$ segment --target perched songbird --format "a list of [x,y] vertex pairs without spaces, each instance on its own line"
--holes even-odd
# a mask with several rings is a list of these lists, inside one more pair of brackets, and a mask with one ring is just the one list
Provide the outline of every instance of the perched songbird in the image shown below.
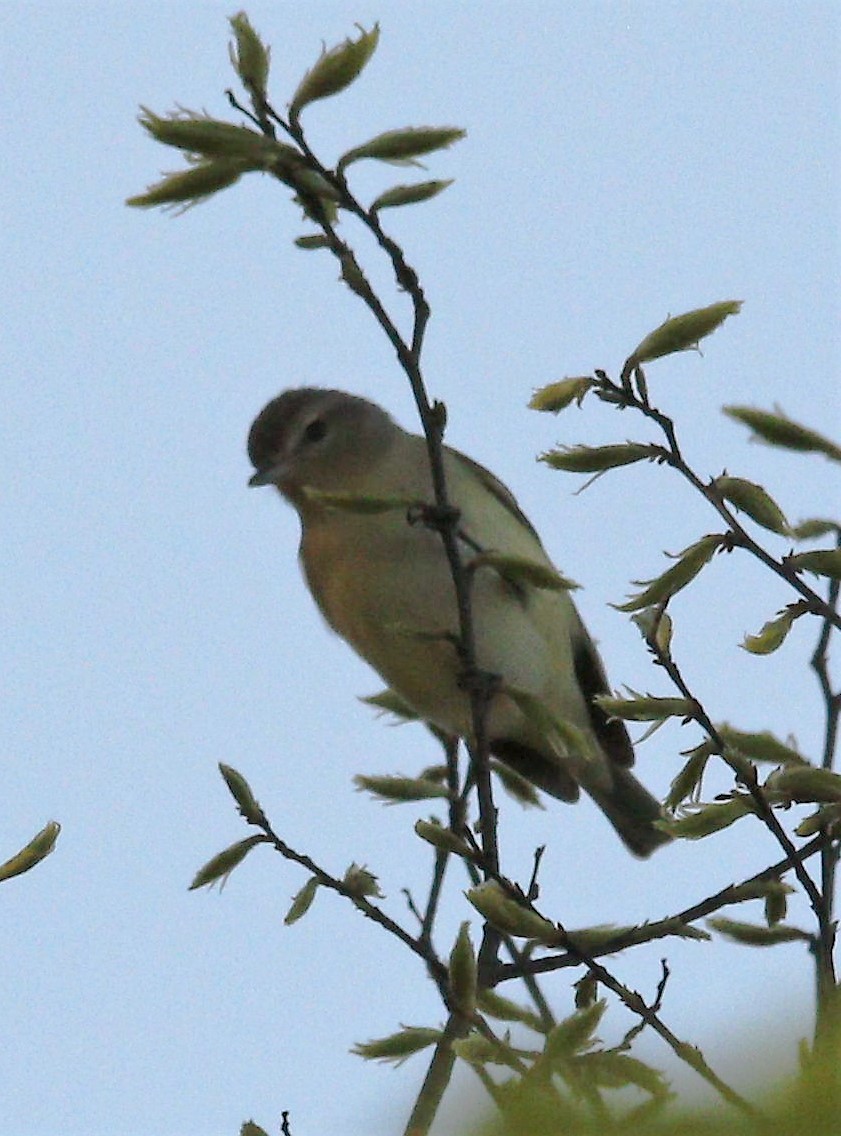
[[[250,485],[274,485],[299,513],[302,529],[300,556],[310,590],[325,619],[418,715],[453,736],[472,737],[470,700],[460,679],[463,669],[453,641],[459,628],[453,581],[440,534],[423,523],[410,524],[405,507],[371,513],[334,507],[318,493],[434,502],[426,440],[401,428],[379,405],[337,390],[306,388],[286,391],[263,408],[250,429],[247,452],[256,470]],[[475,571],[471,592],[478,669],[501,677],[501,689],[492,694],[486,717],[491,753],[539,788],[564,802],[577,800],[580,786],[593,798],[632,853],[645,857],[669,838],[651,823],[662,815],[659,804],[631,773],[635,754],[623,723],[608,719],[593,697],[609,691],[601,660],[566,590],[556,591],[512,581],[490,565]],[[465,562],[482,549],[552,568],[539,538],[508,489],[487,470],[453,448],[444,447],[444,460],[449,499],[459,511],[458,531]],[[550,713],[585,732],[587,753],[573,753],[539,727],[504,691],[504,684],[541,701]]]

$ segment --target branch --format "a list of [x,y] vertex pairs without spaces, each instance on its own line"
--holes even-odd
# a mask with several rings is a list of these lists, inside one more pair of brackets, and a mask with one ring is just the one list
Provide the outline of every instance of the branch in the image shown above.
[[[489,875],[499,870],[496,819],[491,782],[486,721],[489,692],[488,678],[477,667],[474,623],[470,599],[471,578],[462,561],[457,534],[459,515],[449,500],[445,475],[442,437],[445,424],[441,404],[430,404],[422,375],[420,359],[430,309],[415,270],[408,263],[400,246],[385,233],[375,210],[366,210],[351,192],[343,173],[326,168],[310,148],[297,115],[293,113],[287,123],[267,103],[264,111],[295,141],[309,165],[337,191],[341,206],[358,218],[390,259],[397,287],[409,295],[413,308],[412,340],[407,343],[367,280],[350,248],[338,236],[320,206],[312,213],[342,267],[343,279],[367,306],[390,340],[412,389],[427,446],[435,504],[435,526],[441,537],[453,580],[459,620],[459,651],[470,701],[474,739],[467,747],[475,773],[484,859]],[[480,954],[483,961],[496,956],[492,936],[484,942]]]
[[[744,901],[744,891],[767,880],[778,878],[793,867],[787,856],[738,884],[730,884],[712,895],[669,917],[619,933],[614,938],[608,938],[590,953],[597,958],[673,935],[680,935],[680,928],[691,924],[725,906]],[[579,958],[573,954],[566,953],[535,959],[522,959],[516,964],[500,964],[496,974],[498,982],[521,978],[525,974],[536,975],[579,965]],[[797,859],[804,861],[824,849],[824,839],[819,835],[796,852]]]
[[318,865],[312,858],[293,849],[276,834],[267,818],[250,822],[263,831],[271,844],[283,857],[302,866],[316,878],[320,885],[334,891],[350,900],[361,913],[400,940],[425,963],[442,996],[446,998],[448,975],[447,968],[437,956],[428,941],[413,936],[368,899],[360,895]]
[[[829,832],[821,836],[821,867],[823,902],[818,917],[819,930],[814,949],[817,983],[817,1009],[815,1033],[815,1044],[835,1044],[838,1036],[838,1012],[835,1007],[838,997],[834,960],[836,929],[834,917],[834,895],[839,846],[830,839]],[[841,690],[834,692],[829,672],[828,649],[833,627],[829,620],[825,618],[811,661],[824,700],[825,710],[825,737],[822,764],[823,769],[833,769],[841,711]],[[831,580],[828,591],[828,604],[837,611],[841,581]],[[841,532],[836,543],[841,547]]]
[[805,583],[785,561],[776,559],[752,538],[720,496],[711,486],[705,483],[685,461],[678,443],[673,420],[650,404],[643,383],[639,395],[633,393],[631,387],[617,385],[602,371],[596,371],[599,387],[607,393],[610,402],[635,408],[661,428],[669,447],[661,457],[694,487],[727,523],[733,535],[733,543],[749,552],[803,597],[812,613],[820,616],[841,630],[841,617],[835,608]]

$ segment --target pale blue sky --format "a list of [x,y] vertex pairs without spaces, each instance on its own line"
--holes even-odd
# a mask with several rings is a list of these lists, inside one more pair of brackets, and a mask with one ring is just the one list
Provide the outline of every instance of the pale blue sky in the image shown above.
[[[242,770],[283,836],[339,875],[353,859],[379,874],[389,912],[408,922],[400,887],[423,888],[428,861],[410,827],[428,808],[383,809],[351,790],[354,772],[416,771],[437,757],[422,728],[391,729],[355,700],[380,683],[320,622],[297,572],[297,520],[271,493],[246,491],[245,431],[262,404],[286,385],[333,384],[376,398],[409,424],[413,406],[390,349],[325,257],[291,248],[302,227],[285,191],[257,176],[179,219],[125,209],[123,200],[181,162],[148,140],[134,121],[140,102],[162,113],[178,103],[226,116],[228,4],[17,3],[0,4],[6,127],[2,173],[3,309],[2,523],[4,859],[52,817],[64,825],[56,854],[31,874],[0,887],[3,972],[0,1136],[233,1134],[249,1115],[269,1127],[289,1108],[295,1135],[399,1131],[425,1067],[422,1057],[393,1072],[348,1055],[352,1043],[442,1018],[435,992],[416,962],[334,896],[320,895],[307,920],[288,930],[281,919],[304,874],[260,849],[219,893],[186,893],[194,869],[245,832],[215,770],[220,759]],[[614,602],[717,520],[666,471],[646,466],[617,474],[574,497],[575,482],[533,461],[552,443],[650,437],[635,420],[589,406],[554,421],[524,408],[534,385],[601,366],[614,373],[641,337],[667,315],[720,299],[743,298],[745,308],[696,354],[650,366],[653,400],[677,419],[688,459],[704,477],[727,471],[763,482],[792,516],[838,511],[837,471],[824,461],[748,445],[745,431],[719,414],[722,403],[774,404],[828,433],[839,433],[839,8],[832,3],[359,3],[249,4],[251,20],[273,46],[273,94],[281,107],[320,47],[380,18],[381,48],[354,89],[307,112],[312,141],[326,159],[386,128],[430,123],[466,126],[468,139],[430,162],[431,175],[457,179],[439,200],[387,218],[422,277],[434,309],[425,364],[430,391],[449,405],[451,441],[491,467],[511,486],[561,568],[586,586],[579,603],[617,684],[670,693]],[[507,805],[502,849],[511,875],[528,876],[533,846],[547,842],[542,902],[569,926],[662,917],[778,859],[772,840],[750,820],[706,843],[667,849],[648,864],[631,861],[590,804],[533,815]],[[822,710],[806,664],[815,632],[799,628],[779,656],[757,661],[736,646],[790,597],[738,554],[720,559],[674,607],[676,656],[714,718],[794,736],[806,754],[819,749]],[[811,971],[799,945],[761,953],[722,944],[674,943],[636,950],[612,962],[621,979],[651,996],[664,953],[673,968],[662,1017],[743,1089],[742,1036],[721,1027],[728,1015],[763,1030],[769,1055],[789,1068],[810,1018]],[[662,794],[697,733],[670,726],[640,748],[640,776]],[[405,174],[359,168],[360,194],[372,194]],[[639,1054],[676,1073],[660,1042],[643,1035]],[[546,984],[559,1013],[570,1006],[569,978]],[[615,1008],[601,1033],[615,1041],[631,1022]],[[444,918],[447,935],[466,914],[455,897]]]

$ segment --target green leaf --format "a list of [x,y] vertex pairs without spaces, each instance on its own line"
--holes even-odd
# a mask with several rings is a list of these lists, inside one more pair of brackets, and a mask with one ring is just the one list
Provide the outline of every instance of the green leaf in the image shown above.
[[744,945],[759,946],[769,946],[781,943],[800,941],[808,943],[812,943],[812,936],[798,928],[781,924],[771,927],[758,925],[732,920],[725,917],[709,918],[706,923],[714,930],[733,941]]
[[412,185],[398,185],[382,193],[371,203],[370,210],[374,213],[385,208],[393,208],[422,202],[428,200],[437,195],[453,183],[453,178],[442,180],[432,180]]
[[538,459],[555,469],[576,473],[590,473],[601,472],[645,460],[656,460],[663,457],[662,448],[652,445],[628,442],[623,444],[612,444],[595,447],[582,446],[564,447],[542,453]]
[[230,846],[209,860],[196,874],[188,890],[192,890],[211,885],[219,881],[224,885],[231,873],[244,859],[249,852],[257,845],[268,841],[268,837],[262,834],[249,837]]
[[249,823],[258,824],[265,822],[265,816],[246,780],[239,772],[232,767],[223,763],[219,763],[219,768],[228,789],[238,806],[240,813]]
[[469,845],[454,832],[440,823],[435,821],[418,820],[414,826],[414,830],[418,836],[440,850],[452,853],[466,859],[473,860],[475,855]]
[[580,407],[587,392],[596,385],[595,380],[588,376],[566,378],[544,386],[535,391],[528,405],[530,409],[545,412],[557,413],[566,408],[574,402]]
[[841,549],[823,549],[797,553],[786,558],[785,562],[797,572],[807,571],[834,579],[841,579]]
[[320,234],[306,234],[295,238],[294,242],[295,246],[303,250],[313,250],[325,248],[330,248],[330,242],[326,237]]
[[601,924],[588,927],[578,928],[568,932],[567,937],[568,942],[571,947],[591,955],[609,949],[610,945],[626,937],[638,929],[632,925]]
[[483,567],[491,567],[502,577],[516,585],[530,585],[542,590],[565,591],[578,589],[580,585],[555,571],[552,567],[525,558],[503,554],[493,551],[485,551],[475,555],[468,564],[471,569],[477,569]]
[[133,208],[148,208],[181,205],[187,207],[197,204],[236,183],[249,169],[240,162],[232,160],[216,160],[200,163],[186,170],[169,174],[142,193],[126,199],[126,205]]
[[352,863],[346,871],[342,881],[349,894],[357,898],[382,898],[383,894],[379,887],[377,878],[365,867]]
[[807,764],[805,758],[794,749],[783,743],[768,731],[756,732],[747,732],[739,730],[726,723],[722,723],[716,727],[719,735],[728,747],[738,750],[751,760],[771,762],[776,765]]
[[613,605],[617,610],[631,612],[664,602],[688,585],[726,542],[726,536],[722,534],[708,534],[684,550],[675,564],[660,576],[652,580],[632,582],[637,585],[646,585],[644,590],[631,598],[624,604]]
[[379,1060],[394,1063],[399,1066],[409,1057],[422,1050],[438,1043],[442,1036],[440,1030],[420,1027],[404,1027],[400,1032],[378,1039],[354,1045],[350,1052],[367,1060]]
[[691,751],[689,759],[672,781],[669,792],[665,800],[664,805],[667,810],[674,810],[686,800],[697,795],[709,759],[712,754],[709,743],[705,742]]
[[473,1029],[466,1037],[457,1039],[452,1043],[452,1048],[457,1057],[475,1068],[483,1070],[489,1064],[507,1066],[520,1071],[522,1066],[517,1053],[506,1041],[486,1037]]
[[769,792],[782,795],[785,799],[801,803],[841,803],[841,775],[829,769],[820,768],[804,765],[791,765],[775,770],[768,776],[764,788]]
[[597,695],[594,700],[605,712],[610,717],[631,721],[663,721],[671,717],[691,719],[698,710],[697,704],[691,699],[672,697],[658,697],[651,695],[639,695],[633,692],[634,697],[630,699],[621,699],[606,695]]
[[656,822],[657,826],[676,838],[694,840],[704,838],[729,826],[743,816],[755,813],[756,808],[752,800],[746,795],[740,795],[723,802],[704,805],[694,809],[686,815],[672,820]]
[[317,503],[327,509],[361,515],[375,515],[391,511],[401,510],[406,511],[421,504],[417,499],[399,495],[379,496],[326,491],[303,485],[301,492],[306,499]]
[[565,1061],[575,1054],[580,1053],[595,1044],[594,1034],[599,1025],[607,1007],[606,1001],[600,1000],[584,1008],[579,1009],[555,1025],[547,1035],[544,1052],[550,1062]]
[[837,837],[841,823],[841,805],[823,805],[815,812],[806,817],[794,830],[797,835],[803,837],[810,837],[821,831],[825,831],[831,835]]
[[666,355],[698,348],[700,340],[708,336],[720,326],[727,317],[739,313],[743,301],[724,301],[691,311],[668,319],[643,339],[631,355],[626,365],[627,369]]
[[820,518],[810,518],[792,527],[789,533],[797,540],[817,539],[833,533],[837,538],[841,533],[841,527],[837,521]]
[[491,758],[490,767],[499,780],[504,790],[522,806],[543,809],[544,806],[539,794],[532,783],[501,761]]
[[746,635],[741,644],[742,648],[753,654],[760,655],[767,655],[772,653],[780,647],[787,637],[795,621],[809,609],[801,600],[788,606],[774,619],[766,622],[756,635]]
[[214,119],[207,115],[189,111],[181,111],[161,117],[145,107],[141,107],[141,113],[138,118],[139,123],[156,141],[208,159],[236,160],[249,169],[268,169],[279,161],[301,165],[304,160],[300,152],[290,145],[275,140],[249,128]]
[[236,39],[229,47],[231,62],[242,83],[249,92],[263,101],[266,97],[270,60],[270,48],[265,46],[250,23],[247,15],[243,10],[228,19]]
[[486,989],[479,991],[476,1004],[482,1013],[497,1020],[511,1022],[520,1022],[536,1032],[544,1032],[543,1024],[540,1018],[531,1010],[500,995],[495,990]]
[[661,1100],[670,1095],[670,1089],[662,1073],[627,1053],[607,1050],[586,1055],[586,1070],[599,1085],[610,1088],[621,1088],[631,1084],[648,1093],[654,1098]]
[[375,23],[372,29],[368,32],[358,24],[359,38],[355,40],[348,38],[340,44],[329,50],[323,49],[321,55],[311,70],[307,72],[297,89],[290,105],[290,112],[294,117],[307,105],[314,101],[333,96],[345,89],[356,79],[368,62],[376,49],[379,38],[379,25]]
[[361,791],[366,791],[379,798],[385,803],[390,804],[412,802],[434,798],[447,798],[449,794],[446,787],[427,779],[385,775],[371,776],[358,775],[353,778],[355,786]]
[[386,689],[376,694],[360,698],[360,701],[380,711],[391,714],[403,721],[417,721],[419,716],[397,693],[390,689]]
[[337,165],[337,172],[345,168],[352,163],[362,159],[374,159],[389,162],[403,163],[434,151],[446,148],[465,137],[467,131],[453,127],[408,127],[382,133],[343,154]]
[[250,1120],[241,1125],[239,1136],[268,1136],[268,1133],[260,1126]]
[[284,919],[284,924],[288,926],[293,925],[307,913],[315,897],[317,890],[320,885],[318,879],[312,876],[296,894]]
[[711,487],[739,510],[744,512],[759,525],[773,532],[783,535],[789,534],[789,525],[782,511],[762,486],[744,479],[727,476],[721,476],[714,480]]
[[56,821],[50,821],[21,849],[16,854],[0,865],[0,882],[22,874],[30,870],[47,857],[54,849],[61,827]]
[[731,405],[723,407],[723,412],[730,417],[750,427],[754,436],[771,445],[800,452],[818,452],[835,461],[841,461],[841,448],[826,437],[786,417],[782,412],[772,413],[755,408]]
[[470,888],[465,894],[472,906],[489,922],[504,933],[517,937],[535,939],[548,945],[557,945],[563,940],[557,929],[552,923],[506,893],[500,884],[492,880]]
[[559,756],[565,757],[571,755],[589,760],[600,760],[600,756],[595,752],[594,743],[587,733],[572,723],[553,714],[542,700],[523,690],[503,684],[502,691],[512,700],[523,715],[555,749]]
[[477,961],[469,933],[469,922],[463,921],[449,958],[449,991],[453,1006],[468,1017],[472,1015],[476,1007],[477,987]]

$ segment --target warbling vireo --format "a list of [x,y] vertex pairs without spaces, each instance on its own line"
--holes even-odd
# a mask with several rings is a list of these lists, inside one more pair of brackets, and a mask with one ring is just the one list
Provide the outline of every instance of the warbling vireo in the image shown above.
[[[459,627],[453,581],[440,535],[423,523],[410,524],[406,508],[366,513],[329,504],[318,493],[433,502],[432,482],[425,439],[402,430],[379,405],[337,390],[306,388],[286,391],[263,408],[250,429],[247,452],[256,470],[250,485],[273,484],[298,512],[302,527],[300,555],[309,589],[326,620],[420,716],[449,734],[472,737],[470,699],[460,682],[461,665],[453,641]],[[486,565],[475,572],[471,590],[478,667],[541,702],[552,715],[574,725],[588,738],[587,753],[574,753],[546,735],[502,689],[491,696],[486,719],[491,752],[539,788],[564,802],[577,800],[580,785],[594,799],[632,853],[645,857],[669,838],[651,823],[661,815],[660,805],[629,771],[635,755],[623,723],[609,720],[593,698],[609,691],[603,665],[568,594],[512,581]],[[552,567],[538,537],[507,488],[488,471],[459,452],[445,446],[444,459],[449,498],[460,513],[458,531],[465,562],[481,549]]]

